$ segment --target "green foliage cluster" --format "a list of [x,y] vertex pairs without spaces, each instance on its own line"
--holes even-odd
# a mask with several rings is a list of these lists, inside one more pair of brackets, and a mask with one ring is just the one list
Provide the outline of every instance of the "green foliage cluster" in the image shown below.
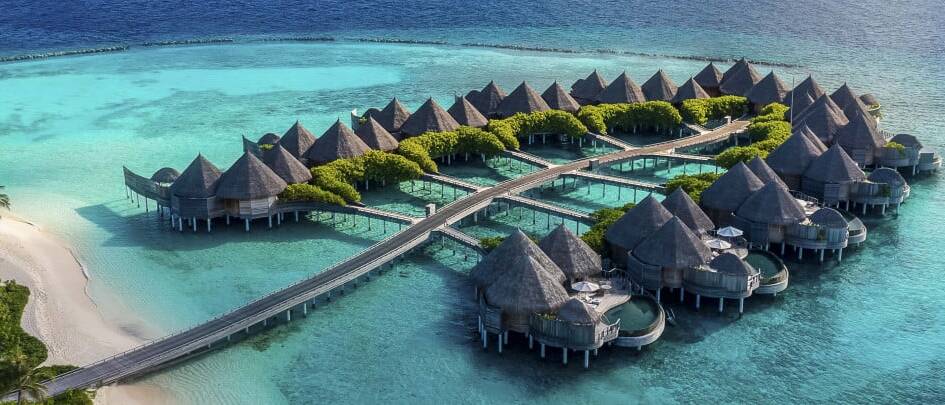
[[260,144],[258,145],[260,150],[266,152],[264,151],[269,151],[273,149],[275,145],[271,144]]
[[397,153],[419,166],[423,171],[436,173],[439,169],[433,159],[458,153],[477,153],[491,156],[499,153],[506,149],[506,144],[496,135],[492,132],[488,132],[481,129],[463,126],[455,131],[429,132],[401,141]]
[[905,155],[905,146],[897,142],[887,142],[885,146],[884,147],[888,149],[897,151],[898,152],[900,157],[904,157]]
[[[421,178],[423,172],[420,166],[403,156],[387,152],[372,150],[359,157],[337,160],[310,169],[313,177],[310,183],[314,188],[297,187],[292,190],[292,197],[299,197],[311,201],[319,201],[337,203],[338,199],[348,203],[361,201],[361,197],[353,184],[364,180],[390,182],[399,182]],[[323,191],[335,196],[324,195]]]
[[768,153],[753,146],[736,146],[728,148],[715,157],[716,164],[727,169],[729,169],[734,166],[739,162],[744,162],[746,163],[752,160],[756,157],[766,158]]
[[730,116],[734,118],[739,117],[747,113],[748,107],[748,102],[747,98],[739,96],[723,96],[705,99],[694,99],[684,100],[680,106],[679,111],[684,121],[690,123],[705,125],[709,120],[716,119],[720,119],[726,116]]
[[703,173],[690,175],[684,174],[675,176],[666,183],[666,191],[667,195],[675,191],[677,188],[682,188],[697,204],[700,200],[702,192],[706,189],[719,178],[722,174],[710,173]]
[[783,121],[786,113],[789,109],[789,107],[780,103],[770,103],[763,108],[757,116],[751,119],[752,124],[774,121]]
[[346,205],[346,201],[338,195],[307,183],[300,184],[290,184],[279,196],[280,200],[291,201],[309,201],[340,205]]
[[757,157],[765,158],[771,152],[782,144],[791,135],[791,125],[782,118],[786,107],[777,103],[773,103],[766,106],[762,111],[768,113],[766,119],[759,121],[753,120],[748,129],[748,134],[753,141],[752,145],[731,147],[716,156],[716,162],[719,166],[730,168],[739,162],[747,162]]
[[357,165],[349,164],[349,159],[343,159],[331,162],[327,164],[311,168],[310,171],[313,177],[310,183],[320,189],[331,193],[339,197],[348,202],[357,202],[361,200],[361,196],[352,184],[363,177],[363,167],[358,177]]
[[577,118],[568,112],[557,110],[550,110],[541,112],[527,113],[518,113],[510,117],[499,120],[491,120],[485,129],[498,136],[509,149],[516,149],[520,146],[517,138],[525,137],[534,134],[560,134],[575,137],[583,137],[589,129]]
[[590,105],[581,107],[577,114],[577,119],[593,132],[605,135],[610,128],[628,132],[635,128],[644,128],[662,130],[674,128],[682,123],[682,117],[677,109],[665,101],[650,101],[642,103],[633,103]]
[[595,222],[591,229],[582,235],[581,239],[597,252],[603,254],[605,253],[605,241],[604,236],[608,228],[612,225],[629,210],[636,205],[633,203],[629,203],[619,208],[606,208],[595,211],[590,216]]

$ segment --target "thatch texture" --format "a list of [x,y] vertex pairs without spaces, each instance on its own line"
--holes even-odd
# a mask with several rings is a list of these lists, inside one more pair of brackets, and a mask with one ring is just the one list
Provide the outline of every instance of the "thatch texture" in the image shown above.
[[597,97],[606,87],[606,83],[596,69],[584,79],[580,79],[571,86],[571,91],[570,93],[573,97],[586,103],[595,101]]
[[785,95],[785,101],[791,109],[786,115],[786,117],[793,115],[795,118],[811,105],[818,99],[826,93],[823,90],[810,74],[807,78],[797,85]]
[[470,91],[466,96],[469,102],[480,112],[487,117],[495,115],[502,101],[507,95],[494,81],[490,81],[481,91],[474,90]]
[[600,315],[594,307],[577,298],[570,298],[566,303],[559,308],[557,316],[558,320],[581,324],[590,324],[597,323],[600,319]]
[[179,197],[190,198],[208,198],[214,196],[221,176],[221,171],[201,154],[200,153],[173,183],[171,187],[172,194]]
[[[834,103],[843,110],[849,120],[853,120],[855,116],[861,113],[868,113],[866,106],[847,84],[845,83],[833,93],[830,96]],[[870,116],[871,120],[872,122],[872,116]]]
[[914,147],[920,149],[923,147],[921,142],[914,135],[908,134],[897,134],[891,138],[889,142],[895,142],[900,144],[906,147]]
[[486,301],[491,305],[501,308],[503,312],[515,316],[521,316],[556,312],[569,298],[567,292],[559,281],[554,279],[544,267],[534,257],[519,255],[503,264],[504,270],[485,291]]
[[381,110],[377,112],[370,110],[364,115],[368,117],[373,116],[375,120],[383,126],[388,132],[393,133],[399,132],[404,124],[411,115],[410,111],[395,97]]
[[812,223],[826,227],[833,228],[848,228],[848,223],[841,213],[834,209],[827,207],[823,207],[814,212],[809,218]]
[[461,125],[478,128],[485,127],[488,123],[488,119],[471,103],[463,96],[456,98],[452,106],[446,111]]
[[678,188],[663,200],[662,204],[669,213],[683,221],[690,229],[698,233],[704,233],[715,228],[714,224],[710,219],[682,188]]
[[732,95],[745,96],[762,78],[751,63],[745,62],[740,67],[731,74],[727,71],[719,88],[723,94]]
[[868,93],[860,96],[860,101],[861,101],[867,106],[879,106],[880,104],[879,100],[872,94]]
[[835,144],[810,164],[804,173],[804,178],[813,180],[824,183],[843,183],[862,180],[866,179],[866,175],[841,147]]
[[731,66],[723,73],[719,82],[720,86],[727,81],[734,77],[738,71],[749,65],[748,61],[744,58],[740,58],[736,63]]
[[169,167],[165,167],[156,171],[149,179],[158,183],[164,183],[169,184],[174,182],[181,174],[175,169]]
[[542,93],[542,97],[550,108],[574,113],[580,109],[580,104],[560,86],[560,84],[556,81],[551,85]]
[[498,276],[506,271],[508,263],[516,257],[525,256],[535,259],[549,274],[555,280],[560,283],[565,282],[567,278],[561,269],[533,242],[522,231],[517,229],[470,270],[469,276],[479,287],[484,287],[493,283]]
[[435,132],[452,131],[458,129],[460,124],[433,99],[429,98],[426,102],[403,123],[401,130],[405,135],[414,136],[427,132]]
[[[788,139],[768,155],[766,159],[767,165],[778,174],[788,176],[798,176],[802,175],[810,163],[824,152],[815,143],[811,141],[811,138],[800,132],[794,132]],[[815,140],[817,136],[811,135]]]
[[257,144],[262,145],[266,144],[271,145],[278,144],[281,138],[276,134],[274,133],[266,133],[258,139]]
[[496,115],[500,117],[508,117],[518,113],[530,113],[550,110],[550,107],[538,93],[523,81],[520,85],[513,90],[508,96],[503,99],[496,111]]
[[707,66],[700,71],[694,78],[695,82],[699,84],[704,89],[718,89],[723,79],[723,74],[711,61]]
[[763,187],[763,183],[744,163],[739,162],[725,173],[701,194],[701,205],[706,208],[723,212],[735,212],[751,194]]
[[706,264],[712,257],[711,251],[694,232],[678,218],[674,217],[669,220],[658,230],[648,237],[633,250],[633,255],[642,262],[647,264],[666,268],[679,269]]
[[634,207],[629,210],[606,231],[605,238],[608,243],[626,250],[630,250],[636,247],[639,243],[666,223],[672,216],[653,196],[647,196]]
[[626,72],[623,72],[602,91],[598,96],[596,101],[600,103],[641,103],[646,101],[646,100],[641,88],[628,76]]
[[723,252],[716,257],[709,263],[709,267],[718,271],[716,272],[734,275],[742,275],[749,276],[759,274],[759,271],[733,253],[727,252]]
[[874,125],[871,117],[864,113],[854,117],[848,124],[838,131],[835,141],[851,154],[853,150],[860,149],[868,149],[875,150],[883,147],[887,142],[880,132]]
[[330,162],[339,159],[351,158],[363,155],[370,149],[350,128],[338,119],[316,142],[307,155],[310,162],[317,164],[321,164]]
[[[808,127],[802,123],[800,125],[795,127],[795,133],[799,133],[803,135],[808,138],[815,147],[821,152],[825,152],[828,148],[824,142]],[[796,128],[800,128],[799,130]]]
[[881,183],[889,185],[892,188],[903,188],[907,183],[903,176],[896,170],[888,167],[884,167],[873,170],[868,176],[868,180],[875,183]]
[[288,184],[295,184],[307,182],[313,178],[309,169],[280,145],[276,144],[272,149],[265,154],[264,161],[270,168],[274,172]]
[[304,157],[315,142],[315,136],[298,121],[284,133],[279,142],[287,151],[295,157],[300,159]]
[[789,90],[788,86],[772,71],[766,76],[754,85],[745,95],[752,104],[761,107],[775,102],[780,103],[784,103],[784,97]]
[[711,97],[692,77],[681,86],[677,90],[676,94],[670,101],[675,104],[681,103],[685,100],[692,99],[706,99]]
[[247,200],[263,198],[276,196],[286,188],[287,183],[267,166],[257,157],[251,153],[246,152],[221,176],[216,195],[221,198],[228,199]]
[[250,140],[243,135],[242,140],[243,151],[252,153],[258,156],[258,157],[262,157],[263,153],[262,149],[261,149],[257,143]]
[[807,217],[804,209],[785,187],[775,183],[768,183],[749,197],[735,213],[739,217],[757,223],[761,223],[773,225],[787,225],[799,223]]
[[564,273],[569,280],[584,279],[599,274],[603,269],[600,256],[582,240],[562,224],[541,240],[538,246]]
[[747,165],[752,172],[754,174],[764,183],[775,183],[783,187],[787,188],[787,186],[772,168],[761,158],[756,156],[756,157],[747,163]]
[[355,133],[369,148],[382,151],[391,151],[397,149],[399,143],[396,138],[379,123],[374,118],[369,116],[366,122],[358,126],[358,128]]
[[831,100],[829,96],[823,95],[809,107],[798,116],[795,116],[792,125],[798,127],[805,125],[808,127],[826,144],[832,143],[840,130],[849,122],[842,110]]
[[678,87],[666,73],[661,69],[660,69],[642,85],[641,88],[647,100],[652,101],[672,101],[678,89]]

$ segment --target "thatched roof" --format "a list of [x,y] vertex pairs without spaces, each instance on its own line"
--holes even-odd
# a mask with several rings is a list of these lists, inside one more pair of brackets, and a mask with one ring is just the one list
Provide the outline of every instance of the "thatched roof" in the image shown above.
[[720,273],[736,275],[754,275],[759,274],[759,271],[733,253],[729,252],[723,252],[713,259],[709,264],[710,267]]
[[252,153],[246,152],[221,176],[216,194],[219,198],[245,200],[256,199],[276,196],[287,187],[287,183]]
[[861,112],[867,112],[867,107],[845,82],[843,85],[830,95],[831,99],[844,111],[848,119],[852,120],[855,116]]
[[175,169],[169,167],[165,167],[156,171],[150,178],[150,180],[160,183],[173,183],[181,174]]
[[894,188],[900,188],[906,185],[906,181],[902,175],[895,169],[883,167],[874,170],[868,175],[868,180],[875,183],[882,183]]
[[419,135],[426,132],[437,132],[452,131],[458,129],[460,124],[435,101],[431,97],[404,122],[400,129],[404,133],[411,136]]
[[828,148],[812,130],[807,126],[802,123],[798,126],[794,126],[794,130],[793,133],[799,133],[803,135],[808,138],[815,147],[821,152],[825,152]]
[[669,76],[660,68],[656,73],[643,84],[641,88],[647,100],[654,101],[654,100],[665,101],[669,101],[673,100],[678,88]]
[[581,105],[569,94],[563,89],[557,81],[556,81],[544,91],[541,96],[550,108],[574,113],[578,111]]
[[221,171],[201,154],[200,153],[173,183],[171,187],[172,194],[179,197],[190,198],[208,198],[214,196],[221,176]]
[[698,233],[703,233],[716,227],[710,219],[682,188],[678,188],[662,201],[662,205],[666,208],[668,212],[675,216],[684,222],[689,228]]
[[666,268],[678,269],[701,265],[707,263],[712,257],[711,251],[693,231],[678,218],[674,217],[669,220],[658,230],[648,237],[633,250],[633,255],[642,262]]
[[[798,84],[790,91],[786,94],[784,100],[793,110],[795,118],[815,101],[825,94],[823,90],[810,74],[805,80]],[[793,102],[793,106],[789,103]],[[790,112],[786,115],[790,116]]]
[[699,84],[703,88],[718,88],[723,80],[723,74],[711,61],[707,66],[700,71],[694,78],[695,82]]
[[674,103],[680,103],[685,100],[692,99],[706,99],[710,97],[702,87],[692,78],[691,78],[678,88],[676,93],[671,102]]
[[504,270],[485,291],[486,301],[491,305],[499,307],[506,313],[519,316],[540,313],[552,313],[558,310],[569,298],[567,292],[559,281],[558,283],[538,261],[528,256],[517,256],[503,264]]
[[513,90],[509,95],[502,100],[496,112],[496,116],[507,117],[519,113],[530,113],[550,110],[550,107],[540,95],[525,82],[523,81],[520,85]]
[[269,132],[265,134],[258,139],[257,144],[263,145],[264,144],[274,145],[278,143],[281,138],[277,134]]
[[570,94],[574,97],[579,99],[591,101],[596,100],[598,95],[606,88],[606,83],[596,69],[584,79],[580,79],[572,85]]
[[649,195],[619,218],[605,233],[605,238],[608,243],[629,250],[635,248],[639,243],[666,223],[673,216],[655,198]]
[[366,122],[358,126],[358,128],[355,133],[369,148],[384,151],[389,151],[397,149],[399,143],[396,138],[379,123],[374,118],[369,116]]
[[411,115],[410,111],[395,97],[381,110],[376,112],[369,109],[364,115],[369,117],[373,116],[375,120],[383,126],[388,132],[393,133],[400,131],[402,126]]
[[466,97],[471,104],[480,112],[484,115],[489,116],[493,115],[497,112],[498,108],[502,101],[506,97],[506,93],[493,81],[490,81],[481,91],[473,90],[467,93]]
[[826,207],[822,207],[813,213],[809,218],[812,223],[832,228],[848,228],[848,223],[841,213],[832,208]]
[[810,139],[818,139],[813,135],[808,136],[800,132],[794,132],[787,140],[770,153],[766,159],[767,165],[773,170],[781,175],[796,176],[802,175],[811,162],[824,152]]
[[825,183],[842,183],[862,180],[866,179],[866,175],[839,145],[835,144],[811,163],[805,171],[803,175],[805,178]]
[[918,139],[918,138],[910,134],[897,134],[888,141],[898,143],[906,147],[916,147],[920,149],[922,148],[922,143]]
[[488,119],[470,102],[464,96],[456,97],[456,98],[452,106],[446,111],[461,125],[478,128],[485,127],[488,123]]
[[521,230],[517,229],[471,269],[469,275],[476,284],[482,287],[492,284],[499,275],[507,271],[507,264],[516,257],[525,256],[530,257],[537,261],[545,270],[549,272],[550,276],[559,283],[565,282],[567,278],[563,271],[533,242]]
[[866,113],[855,116],[849,124],[840,129],[836,137],[835,141],[845,149],[849,151],[862,148],[882,148],[886,143],[885,139],[876,127],[872,124],[872,118]]
[[842,110],[831,100],[829,96],[823,95],[809,107],[798,116],[794,116],[793,126],[798,127],[802,125],[806,125],[825,143],[831,143],[842,127],[848,124],[849,122]]
[[351,158],[363,155],[370,149],[350,128],[338,119],[316,142],[307,155],[310,162],[317,164],[321,164],[330,162],[339,159]]
[[787,188],[787,186],[772,168],[761,158],[756,156],[756,157],[747,163],[747,165],[752,172],[754,174],[764,183],[775,183]]
[[790,193],[787,188],[775,183],[768,183],[751,195],[735,213],[739,217],[757,223],[763,223],[775,225],[786,225],[799,223],[806,218],[806,213],[803,207]]
[[272,149],[265,154],[264,161],[270,168],[274,172],[287,183],[292,184],[303,183],[313,179],[309,169],[280,145],[276,144]]
[[876,106],[880,105],[880,103],[878,99],[873,94],[869,93],[860,96],[860,101],[862,101],[865,105],[870,106]]
[[264,154],[262,150],[257,143],[250,140],[244,136],[242,136],[242,141],[243,151],[252,153],[260,157]]
[[586,278],[600,273],[602,269],[601,259],[599,255],[582,240],[562,224],[541,240],[538,246],[564,273],[570,280]]
[[772,71],[752,87],[745,95],[751,103],[763,106],[774,102],[783,103],[784,97],[789,90],[788,86]]
[[295,157],[300,159],[306,155],[308,151],[315,142],[315,136],[298,121],[297,122],[284,133],[279,142],[287,151]]
[[575,323],[584,324],[590,324],[598,322],[600,319],[600,313],[592,306],[577,298],[570,298],[566,303],[559,308],[557,316],[559,320]]
[[793,102],[794,107],[787,110],[784,115],[784,120],[791,122],[796,122],[798,117],[809,107],[816,101],[808,94],[799,94],[792,99],[789,93],[785,98],[785,103],[790,106]]
[[723,77],[723,81],[720,86],[720,89],[723,94],[744,96],[762,79],[761,75],[757,72],[752,64],[745,62],[742,66],[729,75],[726,71],[727,76]]
[[722,75],[720,82],[719,81],[720,86],[734,76],[739,71],[750,64],[748,62],[745,58],[741,58],[734,64],[727,69]]
[[735,212],[750,195],[765,185],[744,163],[740,162],[731,168],[710,186],[701,194],[701,205],[704,207],[724,212]]
[[597,100],[600,103],[636,103],[645,102],[646,100],[641,88],[628,76],[625,71],[613,81],[598,95]]

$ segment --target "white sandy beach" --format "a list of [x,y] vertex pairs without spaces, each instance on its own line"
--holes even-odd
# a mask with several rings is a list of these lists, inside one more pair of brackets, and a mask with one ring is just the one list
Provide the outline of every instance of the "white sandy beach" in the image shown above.
[[[0,279],[11,279],[30,288],[31,295],[22,320],[23,328],[30,334],[39,338],[46,344],[49,354],[46,364],[61,364],[84,365],[126,350],[142,343],[141,339],[128,333],[117,325],[107,322],[86,291],[88,280],[82,266],[67,245],[35,225],[4,212],[0,221]],[[164,404],[177,402],[164,390],[154,385],[139,383],[101,388],[97,393],[95,402],[103,404]]]

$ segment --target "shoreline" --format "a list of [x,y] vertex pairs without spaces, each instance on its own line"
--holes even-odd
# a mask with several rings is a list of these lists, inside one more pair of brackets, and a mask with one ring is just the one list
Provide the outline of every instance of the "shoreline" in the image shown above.
[[[23,314],[21,325],[26,332],[42,341],[47,348],[48,356],[43,365],[64,364],[83,366],[140,345],[145,342],[144,338],[134,335],[126,328],[112,320],[106,319],[89,293],[89,274],[72,248],[33,223],[4,211],[0,221],[0,279],[12,279],[30,289],[30,297]],[[143,404],[170,403],[172,396],[162,388],[150,384],[135,383],[104,387],[98,390],[95,404]]]

